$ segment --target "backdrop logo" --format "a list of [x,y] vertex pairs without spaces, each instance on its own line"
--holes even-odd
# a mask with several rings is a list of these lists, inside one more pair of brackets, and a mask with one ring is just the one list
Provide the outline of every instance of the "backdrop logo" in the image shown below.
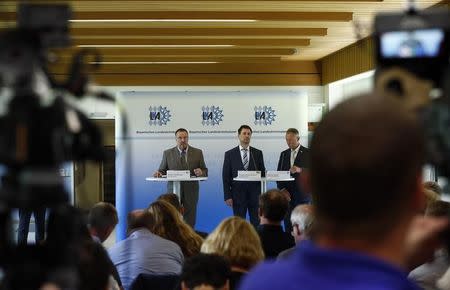
[[275,114],[275,110],[268,106],[255,106],[254,109],[255,113],[254,118],[255,116],[255,122],[254,120],[255,125],[271,125],[275,120],[276,115]]
[[219,125],[223,120],[224,115],[223,114],[223,110],[219,108],[221,107],[215,106],[203,106],[202,109],[202,124],[207,126],[209,125],[213,126],[215,125]]
[[167,107],[157,106],[150,106],[149,109],[149,124],[152,125],[156,125],[160,126],[165,125],[169,122],[171,117],[170,110],[167,109]]

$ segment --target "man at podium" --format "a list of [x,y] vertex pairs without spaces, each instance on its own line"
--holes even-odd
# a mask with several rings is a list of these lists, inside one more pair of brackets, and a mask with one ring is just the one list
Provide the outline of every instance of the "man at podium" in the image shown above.
[[251,224],[256,227],[259,225],[258,209],[259,205],[259,197],[261,193],[261,183],[253,181],[236,181],[232,179],[238,176],[238,171],[261,171],[261,176],[265,176],[265,168],[262,151],[250,146],[250,141],[252,133],[252,129],[247,125],[242,125],[238,130],[239,145],[225,152],[222,174],[224,193],[224,199],[226,204],[233,208],[233,215],[241,217],[245,219],[248,210]]
[[293,229],[290,221],[290,216],[292,211],[297,205],[309,203],[311,198],[309,194],[302,188],[299,180],[302,171],[308,167],[309,149],[300,144],[300,140],[299,131],[294,128],[287,129],[285,137],[287,145],[289,148],[281,152],[279,159],[277,170],[280,171],[290,171],[291,177],[295,177],[295,181],[281,181],[277,182],[277,187],[281,190],[290,195],[290,205],[284,223],[286,232],[289,232]]
[[[202,150],[193,147],[188,144],[188,131],[183,128],[178,128],[175,133],[176,146],[164,151],[162,160],[158,170],[154,173],[154,177],[161,177],[166,174],[167,170],[190,170],[191,176],[202,177],[207,177],[207,170],[203,155]],[[180,200],[185,210],[183,217],[186,222],[187,223],[194,228],[196,220],[196,213],[199,194],[199,181],[182,181],[180,188]],[[173,192],[173,182],[168,182],[168,191],[169,193]]]

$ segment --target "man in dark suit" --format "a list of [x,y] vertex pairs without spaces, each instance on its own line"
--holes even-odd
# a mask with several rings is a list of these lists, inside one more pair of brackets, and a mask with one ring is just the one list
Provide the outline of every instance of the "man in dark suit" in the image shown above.
[[295,241],[290,232],[284,232],[281,223],[285,216],[289,206],[289,202],[285,194],[283,194],[279,189],[272,189],[260,195],[259,202],[259,210],[260,224],[257,229],[257,231],[261,241],[266,259],[276,258],[280,252],[295,246]]
[[[177,146],[164,151],[162,160],[158,170],[154,174],[155,177],[160,177],[165,174],[166,174],[167,170],[190,170],[192,176],[207,176],[207,169],[204,160],[203,154],[201,150],[188,145],[188,131],[183,128],[179,128],[175,133]],[[199,194],[199,185],[198,181],[182,181],[180,191],[181,203],[185,209],[183,217],[185,221],[194,228],[196,220],[196,213]],[[173,192],[173,182],[168,182],[168,192]]]
[[240,145],[226,152],[225,153],[222,175],[223,175],[224,198],[226,205],[233,207],[233,215],[245,218],[248,210],[251,223],[256,227],[259,225],[258,210],[259,197],[261,192],[261,184],[257,181],[234,181],[233,178],[237,177],[238,171],[242,170],[257,171],[261,171],[261,175],[265,177],[265,169],[262,151],[249,146],[252,133],[252,129],[247,125],[242,125],[238,130],[238,136]]
[[279,171],[290,171],[291,175],[296,180],[285,182],[277,182],[277,187],[286,193],[290,198],[290,205],[286,216],[284,222],[286,232],[289,232],[293,229],[290,221],[290,216],[292,211],[297,205],[302,204],[309,203],[311,198],[309,194],[302,188],[300,178],[302,171],[308,168],[309,150],[299,143],[300,138],[298,130],[294,128],[289,128],[286,132],[285,139],[289,148],[281,152],[277,169]]

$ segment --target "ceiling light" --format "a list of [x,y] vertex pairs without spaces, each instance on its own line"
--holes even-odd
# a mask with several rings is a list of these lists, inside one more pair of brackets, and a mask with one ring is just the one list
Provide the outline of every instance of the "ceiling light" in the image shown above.
[[220,62],[210,61],[154,61],[148,62],[144,61],[130,62],[125,61],[123,62],[119,62],[106,61],[102,62],[90,62],[90,64],[213,64],[218,63]]
[[72,22],[77,23],[88,22],[255,22],[259,20],[249,19],[73,19],[69,21]]
[[111,45],[77,45],[77,47],[84,48],[150,48],[167,47],[172,48],[170,47],[179,48],[191,48],[204,47],[208,48],[215,47],[232,47],[236,45],[183,45],[167,45],[163,44],[159,45],[150,45],[152,44],[146,45],[119,45],[113,44]]

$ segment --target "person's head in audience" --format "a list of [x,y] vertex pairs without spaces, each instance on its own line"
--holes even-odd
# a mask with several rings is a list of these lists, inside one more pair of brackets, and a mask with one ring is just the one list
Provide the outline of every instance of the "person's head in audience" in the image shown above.
[[430,203],[427,208],[425,212],[426,217],[427,216],[440,217],[446,217],[449,215],[450,211],[450,203],[442,200],[437,200],[435,201]]
[[259,208],[258,212],[260,220],[261,225],[268,224],[279,225],[286,215],[289,207],[289,202],[285,195],[281,191],[277,189],[272,189],[260,195],[259,200]]
[[153,216],[145,210],[143,209],[137,209],[128,213],[127,218],[127,234],[129,235],[135,231],[139,229],[146,229],[150,231],[151,231],[153,226],[154,222]]
[[[46,255],[47,261],[51,263],[54,259],[60,261],[71,261],[75,267],[79,285],[79,289],[96,290],[96,289],[107,290],[109,277],[112,273],[111,265],[108,255],[102,245],[93,241],[89,233],[86,216],[80,209],[70,205],[62,205],[51,210],[48,219],[46,244],[51,251]],[[66,276],[60,276],[57,274],[48,276],[50,284],[53,282],[57,285],[66,285],[60,288],[66,290],[69,284],[74,282]],[[62,269],[60,264],[57,271]],[[27,279],[32,279],[32,277],[27,277]],[[45,267],[46,263],[41,266]]]
[[93,241],[85,241],[79,245],[78,258],[77,266],[79,275],[79,289],[88,290],[108,290],[109,281],[111,273],[111,266],[107,252],[101,245]]
[[152,214],[154,221],[151,231],[155,234],[161,237],[174,242],[179,245],[185,257],[189,257],[199,253],[203,239],[187,224],[183,220],[176,208],[169,203],[163,200],[157,200],[148,206],[148,211]]
[[98,238],[102,243],[107,239],[118,223],[118,217],[116,209],[112,204],[104,202],[99,202],[93,206],[89,212],[88,219],[88,225],[91,236]]
[[424,188],[427,189],[431,190],[438,194],[438,195],[442,195],[442,191],[443,191],[441,187],[437,182],[432,181],[428,181],[424,183]]
[[259,236],[253,226],[245,220],[239,217],[231,217],[222,221],[213,232],[208,235],[201,248],[201,253],[214,253],[225,257],[230,263],[233,269],[244,272],[249,270],[264,259],[264,254]]
[[47,232],[46,243],[51,245],[53,247],[64,247],[70,244],[76,244],[82,241],[88,240],[92,240],[88,230],[86,216],[82,211],[82,210],[71,205],[65,204],[52,209],[49,214],[47,224]]
[[167,194],[163,194],[158,197],[157,200],[163,200],[169,203],[176,208],[178,212],[182,215],[184,214],[184,208],[181,204],[178,197],[175,193],[165,193]]
[[309,239],[311,236],[313,221],[313,206],[308,204],[302,204],[295,207],[291,214],[291,223],[293,228],[292,230],[292,234],[294,238],[296,243],[298,243],[305,239]]
[[394,248],[405,241],[401,238],[406,236],[412,219],[425,205],[421,175],[425,152],[425,146],[421,128],[415,116],[400,105],[397,100],[371,96],[351,98],[340,104],[327,114],[315,130],[311,145],[311,165],[310,169],[315,219],[315,238],[321,245],[345,245],[346,241],[354,241],[352,247],[367,249],[387,250],[388,247]]
[[439,195],[435,192],[429,189],[424,188],[423,190],[424,196],[425,194],[426,203],[423,209],[422,213],[425,213],[426,209],[433,203],[439,200],[440,200],[440,195]]
[[184,263],[180,279],[181,281],[181,290],[229,290],[229,278],[231,274],[231,270],[229,262],[224,257],[214,254],[199,254],[187,259]]

